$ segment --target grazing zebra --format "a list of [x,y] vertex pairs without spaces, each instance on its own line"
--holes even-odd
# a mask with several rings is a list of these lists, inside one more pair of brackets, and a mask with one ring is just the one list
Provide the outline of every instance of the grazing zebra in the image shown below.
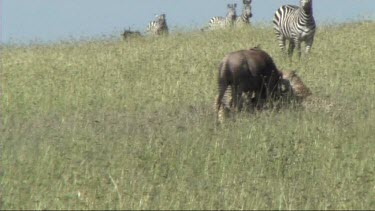
[[301,42],[305,42],[306,46],[305,54],[308,54],[313,43],[315,32],[316,26],[315,21],[313,15],[312,0],[300,0],[300,7],[293,5],[285,5],[280,7],[275,13],[273,21],[275,33],[278,39],[280,48],[284,53],[285,43],[286,39],[289,40],[289,45],[288,54],[291,58],[295,47],[297,46],[298,53],[299,59],[301,56]]
[[225,28],[228,26],[233,26],[234,23],[237,17],[236,10],[236,8],[237,4],[227,4],[228,12],[226,16],[227,17],[213,17],[210,19],[208,28],[211,29],[216,29]]
[[147,29],[147,33],[154,35],[157,35],[168,34],[168,27],[166,21],[166,15],[164,14],[160,14],[162,15],[157,15],[155,20],[150,22],[148,25]]
[[252,0],[243,0],[243,8],[241,16],[239,16],[236,20],[236,25],[241,26],[249,25],[250,23],[250,19],[252,16],[251,8],[251,4]]

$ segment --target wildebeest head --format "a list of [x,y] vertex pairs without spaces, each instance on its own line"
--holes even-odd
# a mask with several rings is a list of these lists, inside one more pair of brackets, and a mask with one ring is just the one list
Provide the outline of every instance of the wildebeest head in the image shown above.
[[129,28],[130,29],[125,29],[123,33],[122,34],[123,39],[125,40],[131,37],[137,36],[141,36],[141,33],[138,31],[133,31]]

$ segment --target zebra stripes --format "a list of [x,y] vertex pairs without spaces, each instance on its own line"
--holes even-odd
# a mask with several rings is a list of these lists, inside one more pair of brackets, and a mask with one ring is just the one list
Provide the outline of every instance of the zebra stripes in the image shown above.
[[148,25],[147,29],[147,33],[151,34],[152,35],[157,35],[168,34],[169,31],[168,28],[166,21],[166,15],[164,14],[160,14],[162,15],[157,15],[154,21],[151,21]]
[[305,42],[306,46],[305,54],[308,54],[313,44],[316,26],[315,21],[313,15],[312,0],[300,0],[300,7],[293,5],[284,5],[279,8],[275,13],[273,21],[274,25],[274,30],[278,40],[280,48],[284,52],[285,45],[285,41],[288,40],[289,44],[288,54],[291,58],[295,47],[297,47],[298,55],[300,59],[301,55],[301,42]]
[[250,23],[250,19],[252,16],[251,5],[252,0],[243,0],[243,8],[241,16],[239,16],[236,20],[236,26],[242,26],[249,25]]
[[210,19],[208,28],[210,29],[214,29],[225,28],[228,26],[233,26],[233,25],[236,20],[237,16],[236,12],[236,8],[237,4],[229,4],[227,5],[228,11],[226,17],[213,17]]

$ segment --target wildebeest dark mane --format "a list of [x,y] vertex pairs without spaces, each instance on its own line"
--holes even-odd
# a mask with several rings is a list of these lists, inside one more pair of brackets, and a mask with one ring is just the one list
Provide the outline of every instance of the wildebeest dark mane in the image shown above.
[[122,34],[123,39],[125,40],[131,37],[140,36],[141,36],[141,33],[138,31],[134,31],[129,28],[127,30],[126,28]]

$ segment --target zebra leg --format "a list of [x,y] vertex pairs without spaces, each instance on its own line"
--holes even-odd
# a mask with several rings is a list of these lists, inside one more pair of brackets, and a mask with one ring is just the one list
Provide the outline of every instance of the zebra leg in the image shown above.
[[306,46],[305,53],[308,54],[309,54],[311,48],[314,40],[313,36],[312,38],[306,41]]
[[289,42],[288,55],[290,57],[292,57],[294,51],[295,45],[295,41],[294,40],[290,40]]
[[283,53],[285,53],[285,48],[286,38],[280,34],[278,34],[277,37],[278,37],[279,45],[280,48]]
[[297,46],[298,57],[300,60],[301,56],[301,43],[299,39],[296,39],[295,42],[296,48]]

